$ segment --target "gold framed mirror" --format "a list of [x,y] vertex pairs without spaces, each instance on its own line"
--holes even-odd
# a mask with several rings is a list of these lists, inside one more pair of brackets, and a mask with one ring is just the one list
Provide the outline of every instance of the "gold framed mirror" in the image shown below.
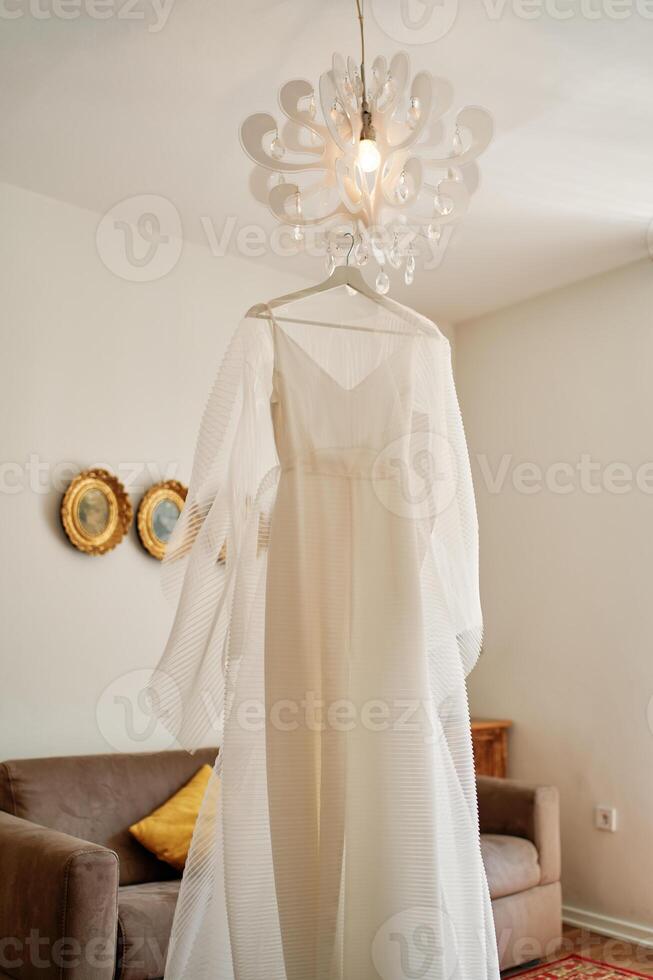
[[137,523],[138,532],[142,545],[150,555],[159,560],[163,559],[167,544],[185,503],[187,488],[176,480],[169,480],[152,486],[144,495],[138,508]]
[[85,554],[100,555],[112,550],[125,537],[133,518],[133,508],[122,482],[106,469],[90,469],[80,472],[72,481],[63,498],[60,511],[63,527],[71,543]]

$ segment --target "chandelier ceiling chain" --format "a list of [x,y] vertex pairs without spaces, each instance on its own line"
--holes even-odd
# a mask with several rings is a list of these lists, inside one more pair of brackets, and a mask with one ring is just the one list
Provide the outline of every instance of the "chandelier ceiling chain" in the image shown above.
[[281,129],[272,115],[260,112],[248,117],[241,126],[241,141],[246,153],[257,165],[251,181],[254,194],[290,232],[298,248],[305,246],[308,229],[319,232],[313,242],[325,253],[328,272],[336,266],[335,250],[344,233],[355,238],[354,260],[362,267],[372,257],[378,268],[376,289],[387,293],[390,283],[385,266],[403,270],[404,280],[409,285],[415,278],[416,256],[426,245],[443,255],[453,227],[464,214],[478,179],[474,162],[490,142],[494,126],[487,110],[469,105],[457,113],[449,152],[436,152],[445,132],[451,132],[444,119],[454,101],[451,83],[421,70],[410,83],[410,60],[405,52],[396,53],[389,62],[379,55],[367,72],[363,0],[355,0],[361,40],[361,62],[334,53],[331,69],[320,77],[318,92],[322,121],[318,119],[314,85],[304,80],[288,81],[280,89],[279,102],[285,120]]

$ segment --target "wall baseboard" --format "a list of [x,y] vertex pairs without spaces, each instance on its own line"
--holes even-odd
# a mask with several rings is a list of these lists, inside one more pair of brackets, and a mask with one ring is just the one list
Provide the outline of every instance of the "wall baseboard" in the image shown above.
[[579,928],[584,928],[601,935],[641,945],[653,947],[653,927],[645,925],[634,923],[570,906],[563,906],[563,923]]

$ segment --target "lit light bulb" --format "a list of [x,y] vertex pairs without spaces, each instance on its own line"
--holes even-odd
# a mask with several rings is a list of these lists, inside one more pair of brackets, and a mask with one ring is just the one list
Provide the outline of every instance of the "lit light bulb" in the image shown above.
[[361,169],[364,173],[372,173],[378,169],[381,159],[379,151],[374,140],[367,139],[360,139],[358,153],[358,162]]

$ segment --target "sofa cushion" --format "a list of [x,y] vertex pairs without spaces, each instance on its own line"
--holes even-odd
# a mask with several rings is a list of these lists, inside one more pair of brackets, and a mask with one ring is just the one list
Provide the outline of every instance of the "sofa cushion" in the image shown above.
[[218,750],[214,749],[199,749],[194,756],[182,751],[167,751],[148,753],[112,754],[17,760],[0,763],[0,809],[38,824],[106,847],[117,852],[120,863],[120,885],[173,878],[179,874],[172,867],[160,861],[136,841],[129,832],[129,826],[160,805],[188,781],[203,763],[213,764]]
[[117,980],[152,980],[163,976],[168,945],[180,884],[179,880],[140,884],[122,887],[118,891],[118,917]]
[[522,892],[540,884],[541,874],[537,851],[532,842],[524,838],[505,835],[481,834],[481,847],[491,898],[494,899]]
[[198,816],[207,787],[213,771],[210,765],[204,764],[187,783],[162,805],[136,823],[129,827],[130,833],[146,848],[178,871],[184,870]]

